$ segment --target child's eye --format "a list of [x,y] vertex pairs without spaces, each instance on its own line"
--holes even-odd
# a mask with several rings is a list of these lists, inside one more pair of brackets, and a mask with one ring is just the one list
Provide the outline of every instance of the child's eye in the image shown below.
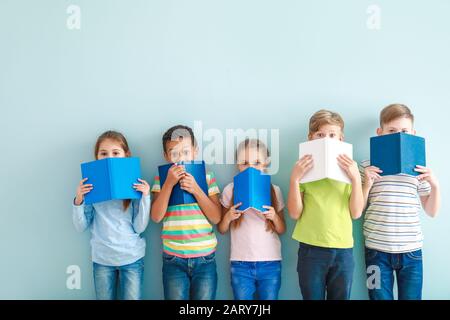
[[409,130],[405,129],[401,131],[404,133],[408,133],[408,131]]
[[183,152],[185,156],[188,156],[190,153],[190,151],[188,150],[186,150]]
[[336,135],[332,133],[331,135],[330,133],[330,138],[334,138],[335,136]]

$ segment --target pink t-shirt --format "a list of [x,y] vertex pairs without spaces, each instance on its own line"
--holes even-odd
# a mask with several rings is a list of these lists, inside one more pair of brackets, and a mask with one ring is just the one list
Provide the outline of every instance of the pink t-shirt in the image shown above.
[[[277,232],[266,231],[266,220],[263,214],[254,209],[248,209],[243,214],[241,224],[236,228],[230,225],[231,239],[231,248],[230,261],[278,261],[282,259],[281,252],[281,243]],[[233,205],[232,201],[233,189],[233,183],[229,183],[224,189],[220,199],[221,203],[225,208],[229,208]],[[284,203],[281,191],[279,187],[274,185],[274,189],[278,204],[278,208],[274,208],[278,212],[284,208]]]

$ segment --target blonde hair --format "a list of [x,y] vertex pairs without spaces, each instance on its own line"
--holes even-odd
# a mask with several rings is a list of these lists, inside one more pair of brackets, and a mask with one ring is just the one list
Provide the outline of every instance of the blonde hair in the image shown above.
[[344,121],[340,115],[338,113],[323,109],[318,111],[310,118],[309,125],[309,135],[311,135],[319,131],[320,127],[327,124],[332,125],[336,125],[340,127],[342,132],[344,131]]
[[380,127],[383,127],[383,125],[400,118],[405,118],[410,119],[413,123],[414,121],[414,116],[411,111],[406,105],[400,104],[391,104],[383,108],[383,109],[380,114]]

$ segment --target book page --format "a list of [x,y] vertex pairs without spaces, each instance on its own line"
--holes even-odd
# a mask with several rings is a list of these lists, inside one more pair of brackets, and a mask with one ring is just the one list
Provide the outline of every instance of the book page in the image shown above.
[[299,149],[299,160],[305,155],[311,154],[313,158],[313,168],[308,172],[305,175],[301,181],[301,183],[305,183],[320,180],[326,178],[326,172],[325,149],[325,139],[319,139],[301,143],[300,142]]
[[331,179],[347,183],[351,182],[346,172],[339,167],[337,159],[339,155],[344,154],[348,155],[349,157],[353,159],[353,148],[351,144],[347,143],[337,140],[331,139],[327,139],[327,177]]

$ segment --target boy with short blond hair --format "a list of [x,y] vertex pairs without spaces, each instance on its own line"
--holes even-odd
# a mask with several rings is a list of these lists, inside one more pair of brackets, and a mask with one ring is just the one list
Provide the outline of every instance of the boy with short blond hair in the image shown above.
[[[346,155],[341,155],[336,159],[339,165],[349,177],[351,184],[341,182],[329,179],[324,179],[303,184],[299,182],[313,166],[313,160],[311,155],[306,155],[296,162],[291,174],[287,208],[291,217],[297,221],[292,237],[300,243],[298,254],[298,263],[297,268],[302,296],[306,300],[345,300],[350,299],[354,267],[353,252],[352,219],[357,219],[361,216],[364,206],[360,175],[356,162]],[[344,122],[341,116],[334,112],[326,110],[320,110],[313,115],[310,120],[308,140],[328,138],[344,141]]]
[[[361,172],[363,183],[364,200],[367,205],[364,222],[365,252],[366,266],[380,273],[378,283],[368,288],[370,300],[393,300],[394,272],[396,275],[399,300],[420,300],[422,296],[423,271],[422,258],[422,246],[423,238],[420,224],[419,213],[421,206],[429,216],[433,217],[437,215],[440,204],[440,190],[438,181],[431,169],[417,165],[415,171],[420,172],[418,176],[402,174],[386,176],[381,176],[382,171],[378,168],[370,165],[370,161],[366,160],[361,163]],[[415,135],[414,125],[414,116],[409,108],[402,104],[391,104],[383,109],[380,114],[380,126],[377,130],[377,135],[383,135],[401,132]],[[368,277],[372,276],[373,272],[368,272]]]

